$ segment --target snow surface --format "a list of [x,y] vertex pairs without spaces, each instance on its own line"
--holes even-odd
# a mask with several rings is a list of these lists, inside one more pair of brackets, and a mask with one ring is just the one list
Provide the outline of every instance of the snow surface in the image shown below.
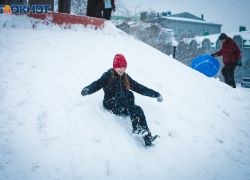
[[[203,20],[205,21],[201,20],[191,19],[187,18],[175,17],[168,17],[162,16],[162,18],[163,18],[179,21],[186,21],[199,23],[208,24],[206,23],[213,24],[218,24],[216,23],[215,23],[207,21]],[[222,25],[220,24],[219,24],[217,25]]]
[[[221,34],[212,34],[214,35],[204,36],[197,36],[193,38],[183,38],[185,39],[181,40],[189,43],[193,40],[197,40],[195,41],[197,42],[199,47],[202,47],[202,43],[205,39],[209,39],[209,40],[211,43],[211,47],[216,47],[216,43],[220,35]],[[227,36],[232,38],[232,39],[236,36],[241,36],[242,39],[247,41],[243,44],[245,45],[249,45],[250,39],[250,31],[243,31],[241,32],[237,32],[227,33]]]
[[[127,179],[132,180],[140,179],[149,180],[188,180],[222,180],[245,180],[250,179],[250,90],[239,87],[233,89],[216,79],[206,77],[202,74],[189,68],[166,55],[115,28],[111,23],[107,22],[103,30],[96,30],[85,28],[79,25],[74,26],[72,30],[62,29],[58,26],[52,25],[47,26],[37,21],[36,28],[32,30],[32,24],[27,16],[1,15],[0,20],[0,118],[0,180],[23,180],[80,180],[84,179],[93,180],[102,179],[123,180]],[[111,114],[102,107],[103,90],[83,98],[80,93],[83,88],[99,78],[112,64],[113,56],[118,53],[123,53],[128,62],[127,73],[138,82],[161,93],[164,99],[162,103],[158,103],[156,99],[143,96],[135,93],[136,104],[143,107],[151,133],[162,136],[154,148],[146,149],[142,139],[133,137],[131,123],[129,117],[121,117]]]

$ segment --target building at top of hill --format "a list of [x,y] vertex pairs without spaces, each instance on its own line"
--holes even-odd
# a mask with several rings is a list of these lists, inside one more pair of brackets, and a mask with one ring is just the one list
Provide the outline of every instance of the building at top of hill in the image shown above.
[[[200,18],[187,12],[180,13],[178,14],[173,14],[172,16],[171,12],[167,12],[159,14],[154,18],[148,19],[148,22],[156,22],[160,23],[163,27],[174,30],[175,38],[179,43],[183,38],[192,38],[196,36],[200,36],[207,35],[217,34],[221,33],[221,28],[222,24],[219,24],[211,22],[204,20],[204,16],[202,14]],[[143,15],[141,15],[142,20],[143,19]]]

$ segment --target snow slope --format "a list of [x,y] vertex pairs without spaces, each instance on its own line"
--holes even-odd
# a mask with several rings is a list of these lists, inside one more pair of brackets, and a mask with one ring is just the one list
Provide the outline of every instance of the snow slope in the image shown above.
[[[23,180],[96,180],[102,179],[123,180],[127,179],[162,180],[170,179],[175,180],[222,180],[245,180],[250,179],[250,90],[241,88],[233,89],[216,79],[207,77],[183,65],[170,57],[116,29],[112,24],[106,23],[105,29],[96,31],[79,26],[74,26],[72,30],[61,29],[57,26],[46,26],[38,21],[37,28],[33,30],[29,18],[22,16],[1,15],[0,20],[0,125],[0,180]],[[80,95],[81,89],[96,80],[111,66],[115,53],[123,53],[128,62],[127,73],[138,82],[161,93],[164,99],[162,103],[158,103],[155,99],[146,97],[135,93],[136,104],[141,106],[145,113],[149,127],[153,134],[159,134],[161,138],[154,148],[145,149],[142,139],[133,137],[131,133],[132,129],[129,117],[121,117],[111,114],[102,107],[103,91],[84,97]]]

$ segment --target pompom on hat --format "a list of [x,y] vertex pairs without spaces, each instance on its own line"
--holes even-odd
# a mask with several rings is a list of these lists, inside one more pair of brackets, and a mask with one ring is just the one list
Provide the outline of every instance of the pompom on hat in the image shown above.
[[113,61],[113,68],[115,69],[116,68],[127,67],[127,62],[125,58],[122,54],[116,54]]

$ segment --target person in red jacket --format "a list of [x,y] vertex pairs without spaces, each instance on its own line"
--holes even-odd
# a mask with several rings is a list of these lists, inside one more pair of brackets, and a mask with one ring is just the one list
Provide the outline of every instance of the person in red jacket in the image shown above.
[[221,69],[223,70],[221,71],[225,79],[226,84],[227,84],[233,87],[234,88],[236,88],[234,77],[234,72],[235,68],[237,65],[241,66],[241,52],[238,46],[234,40],[229,37],[224,33],[222,33],[219,37],[222,43],[222,48],[218,52],[211,54],[211,56],[216,57],[223,55],[223,62],[225,66]]
[[116,8],[115,4],[115,0],[103,0],[103,18],[107,20],[110,20],[111,16],[111,12],[114,11],[115,13],[115,6]]

